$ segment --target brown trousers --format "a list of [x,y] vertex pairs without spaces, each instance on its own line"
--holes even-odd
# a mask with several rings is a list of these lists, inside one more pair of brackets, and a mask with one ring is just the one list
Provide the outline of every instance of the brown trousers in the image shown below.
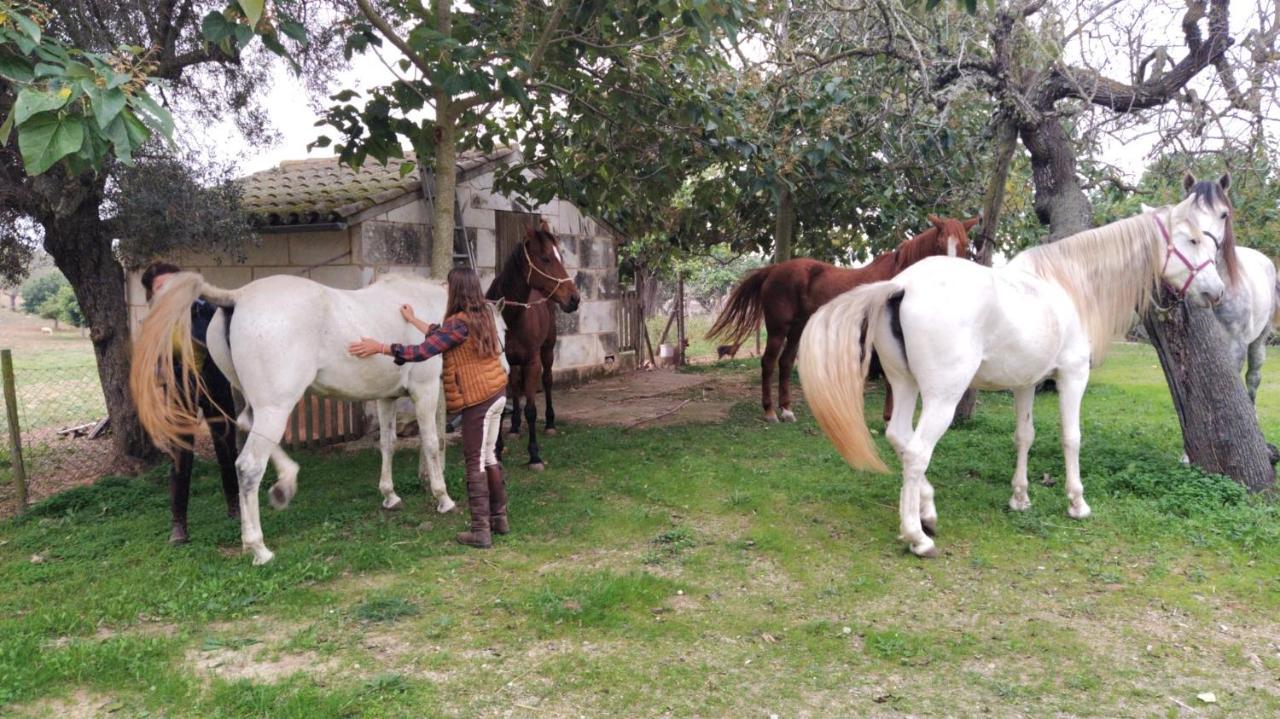
[[496,453],[496,445],[500,436],[502,413],[506,401],[505,388],[489,399],[461,410],[461,430],[467,477],[483,475],[485,467],[498,464]]

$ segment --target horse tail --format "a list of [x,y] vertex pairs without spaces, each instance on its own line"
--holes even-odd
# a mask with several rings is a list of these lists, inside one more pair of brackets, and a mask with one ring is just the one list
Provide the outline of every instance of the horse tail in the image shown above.
[[852,467],[885,472],[887,468],[879,455],[866,424],[864,409],[865,380],[874,348],[875,329],[891,296],[903,289],[898,283],[888,281],[868,284],[840,296],[820,308],[808,321],[800,341],[798,367],[806,401],[824,432]]
[[207,284],[199,273],[181,272],[173,275],[158,294],[134,341],[130,373],[130,387],[142,426],[161,450],[173,454],[179,449],[191,449],[190,437],[199,426],[198,396],[205,391],[204,382],[196,369],[195,354],[191,332],[191,305],[199,297],[223,307],[233,307],[237,293]]
[[751,271],[732,292],[725,307],[705,335],[707,339],[722,337],[731,345],[738,346],[753,332],[759,327],[763,316],[762,289],[774,265]]

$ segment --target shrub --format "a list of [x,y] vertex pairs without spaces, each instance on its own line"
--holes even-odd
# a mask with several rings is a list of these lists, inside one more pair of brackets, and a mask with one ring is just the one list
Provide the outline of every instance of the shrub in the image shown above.
[[1212,512],[1225,507],[1243,504],[1247,496],[1247,489],[1227,476],[1207,473],[1197,467],[1184,465],[1171,466],[1150,461],[1132,462],[1109,478],[1106,488],[1111,494],[1123,494],[1155,500],[1160,511],[1182,517],[1187,517]]

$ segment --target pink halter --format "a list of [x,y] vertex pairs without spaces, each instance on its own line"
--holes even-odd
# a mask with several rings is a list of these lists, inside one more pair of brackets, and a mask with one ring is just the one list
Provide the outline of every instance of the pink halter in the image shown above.
[[[1166,242],[1166,255],[1161,273],[1163,277],[1171,258],[1175,257],[1182,262],[1189,271],[1189,275],[1181,287],[1176,292],[1179,297],[1185,297],[1186,293],[1198,273],[1207,267],[1214,264],[1214,260],[1211,258],[1196,266],[1174,245],[1167,230],[1157,214],[1153,212],[1151,216]],[[1166,286],[1173,287],[1166,282]]]

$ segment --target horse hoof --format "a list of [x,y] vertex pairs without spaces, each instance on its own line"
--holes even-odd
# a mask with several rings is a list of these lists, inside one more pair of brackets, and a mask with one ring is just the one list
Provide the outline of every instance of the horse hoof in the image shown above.
[[917,546],[911,546],[911,552],[921,558],[928,558],[930,559],[938,557],[940,553],[936,546],[931,541],[926,545],[922,545],[922,548],[917,548]]
[[557,432],[556,427],[548,427],[544,429],[544,434],[547,436],[556,436]]
[[1069,516],[1074,519],[1081,520],[1087,518],[1091,515],[1091,509],[1082,499],[1078,505],[1071,505],[1068,510]]
[[1020,499],[1012,496],[1008,505],[1011,510],[1020,512],[1029,510],[1031,506],[1030,498]]
[[440,514],[446,514],[452,511],[457,507],[455,503],[450,497],[444,497],[438,501],[437,512]]
[[797,420],[796,416],[791,410],[787,409],[783,409],[780,414],[780,420],[783,422],[796,422]]
[[398,497],[389,504],[384,503],[381,508],[385,511],[394,512],[401,510],[403,505],[402,500]]
[[270,488],[269,495],[269,501],[273,508],[280,510],[287,508],[291,500],[291,497],[278,482]]
[[188,543],[189,539],[188,533],[186,527],[174,526],[168,540],[169,544],[177,546]]
[[771,412],[766,412],[763,418],[766,423],[778,423],[779,421],[777,416]]
[[274,553],[264,547],[259,551],[254,550],[252,564],[254,566],[260,566],[269,563],[274,557]]
[[526,466],[532,471],[540,473],[545,470],[546,466],[544,462],[538,462],[534,463],[532,462]]

